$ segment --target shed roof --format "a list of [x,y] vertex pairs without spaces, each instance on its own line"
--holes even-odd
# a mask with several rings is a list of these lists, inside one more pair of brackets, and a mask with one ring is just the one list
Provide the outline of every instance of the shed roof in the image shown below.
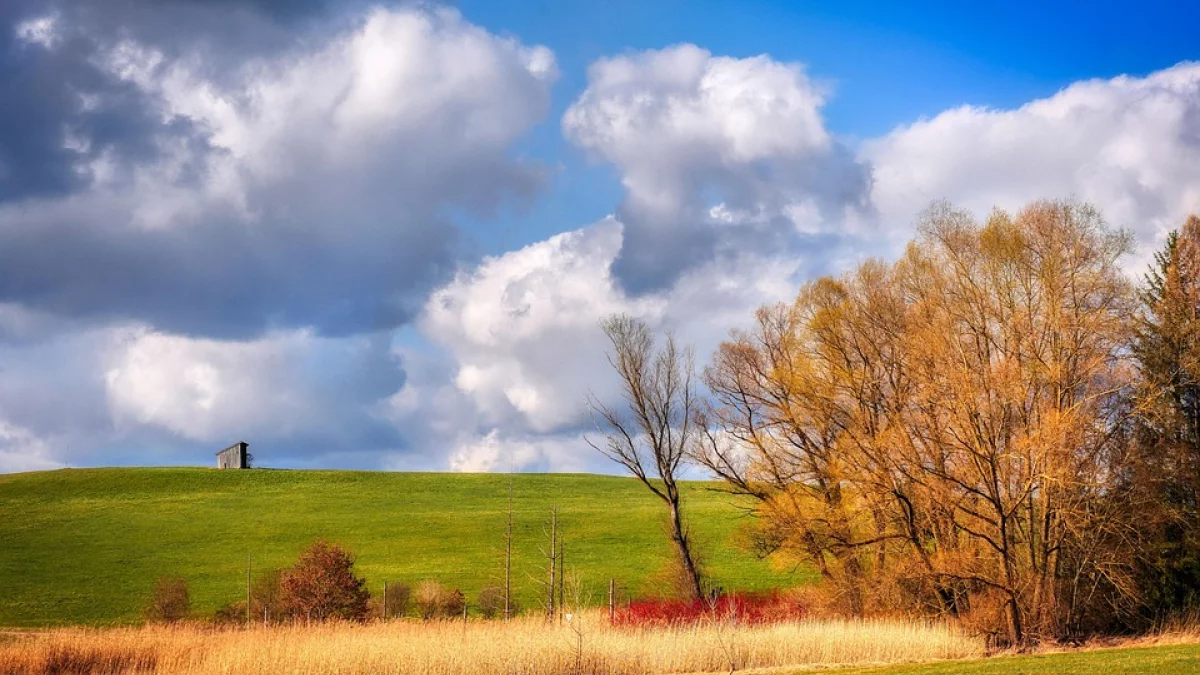
[[248,448],[248,443],[244,442],[238,442],[219,451],[214,454],[218,456],[230,450],[237,448],[241,446],[247,446]]

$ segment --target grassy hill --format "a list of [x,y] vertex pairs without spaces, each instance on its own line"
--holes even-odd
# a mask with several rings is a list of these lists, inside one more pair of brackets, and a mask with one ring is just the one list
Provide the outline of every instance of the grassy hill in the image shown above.
[[[461,589],[472,599],[480,587],[500,582],[505,513],[510,479],[507,475],[258,470],[233,471],[193,468],[140,468],[132,469],[76,469],[0,476],[0,626],[39,626],[73,623],[122,623],[136,620],[155,577],[176,575],[189,581],[194,609],[205,613],[243,597],[247,556],[252,554],[256,570],[288,565],[307,543],[320,536],[344,545],[356,553],[359,571],[377,593],[384,582],[416,582],[430,577]],[[514,583],[524,606],[536,606],[545,565],[537,550],[546,543],[542,530],[552,504],[559,504],[568,573],[577,573],[600,603],[609,577],[634,593],[647,590],[647,582],[670,559],[661,505],[633,479],[589,475],[519,474],[512,477],[515,519]],[[710,489],[713,484],[689,483],[686,494],[693,529],[715,581],[726,588],[753,589],[804,583],[812,578],[806,570],[775,569],[739,548],[737,533],[748,519],[733,497]]]

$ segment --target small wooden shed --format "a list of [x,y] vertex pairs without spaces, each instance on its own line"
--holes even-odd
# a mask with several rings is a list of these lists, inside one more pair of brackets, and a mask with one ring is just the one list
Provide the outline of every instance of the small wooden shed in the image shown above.
[[238,442],[216,453],[217,459],[217,468],[222,469],[242,469],[249,468],[248,442]]

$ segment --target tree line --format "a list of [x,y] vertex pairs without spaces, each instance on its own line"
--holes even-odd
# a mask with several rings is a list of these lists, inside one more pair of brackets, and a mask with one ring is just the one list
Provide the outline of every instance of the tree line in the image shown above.
[[672,541],[692,594],[705,595],[705,574],[694,558],[676,482],[685,463],[703,467],[755,504],[754,548],[802,560],[818,569],[836,605],[851,616],[900,611],[958,618],[1006,645],[1141,628],[1172,613],[1195,609],[1200,584],[1200,220],[1191,217],[1156,256],[1146,280],[1134,284],[1123,271],[1133,243],[1128,233],[1109,227],[1094,207],[1074,201],[1039,201],[1014,214],[996,210],[983,222],[945,203],[935,204],[920,219],[916,237],[894,263],[872,259],[839,276],[822,277],[805,284],[793,302],[759,308],[750,330],[734,331],[697,378],[690,353],[669,336],[660,345],[644,321],[616,316],[603,325],[612,343],[610,361],[624,384],[625,406],[592,403],[606,438],[595,446],[639,478],[667,506]]

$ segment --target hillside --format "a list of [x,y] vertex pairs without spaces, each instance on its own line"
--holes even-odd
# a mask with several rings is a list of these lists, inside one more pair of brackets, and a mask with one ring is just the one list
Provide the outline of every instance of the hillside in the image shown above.
[[[138,468],[134,469],[76,469],[0,476],[0,626],[37,626],[71,623],[117,623],[135,621],[155,576],[179,576],[189,581],[195,610],[206,613],[243,596],[247,555],[252,553],[256,570],[287,565],[306,543],[319,536],[343,544],[356,553],[359,571],[377,593],[384,582],[416,582],[429,577],[460,588],[472,599],[480,587],[499,582],[509,475],[260,470],[234,471],[194,468]],[[519,474],[512,477],[516,540],[514,582],[524,606],[536,606],[544,564],[537,551],[544,543],[542,528],[552,504],[559,504],[567,570],[584,581],[598,604],[610,576],[635,593],[645,590],[648,579],[665,565],[669,552],[660,505],[633,479],[590,475]],[[691,483],[686,486],[693,529],[716,583],[728,588],[751,589],[803,583],[812,578],[805,570],[775,569],[739,548],[737,532],[748,520],[732,496],[712,490],[713,484]]]

